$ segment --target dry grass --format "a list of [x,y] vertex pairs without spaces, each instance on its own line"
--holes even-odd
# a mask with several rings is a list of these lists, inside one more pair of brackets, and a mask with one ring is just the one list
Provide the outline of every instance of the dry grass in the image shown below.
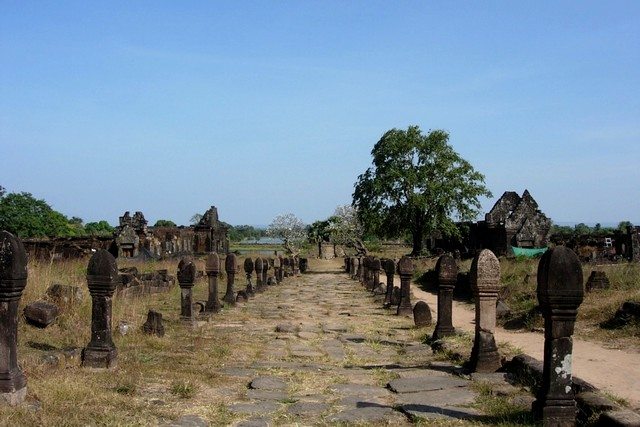
[[[88,259],[47,262],[32,260],[28,266],[28,283],[20,303],[20,311],[27,303],[46,298],[46,289],[54,283],[78,286],[83,290],[83,299],[65,307],[55,323],[44,329],[36,328],[19,319],[18,352],[19,362],[27,377],[27,404],[17,408],[0,407],[0,425],[25,425],[60,426],[73,425],[152,425],[179,417],[185,410],[206,417],[214,424],[228,424],[232,418],[223,406],[210,404],[225,398],[217,394],[220,386],[233,386],[214,372],[226,364],[238,364],[255,356],[255,344],[245,339],[238,339],[236,332],[230,328],[188,328],[180,320],[180,290],[177,285],[165,293],[126,298],[113,296],[113,338],[118,351],[118,368],[107,372],[80,368],[80,351],[90,341],[91,302],[85,276]],[[150,308],[163,313],[165,336],[161,338],[144,334],[140,329]],[[119,262],[119,268],[135,265],[142,272],[165,268],[175,276],[178,260],[145,263]],[[194,288],[194,300],[207,300],[206,278],[199,278]],[[222,322],[230,314],[242,317],[242,309],[216,316],[216,322]],[[236,290],[245,287],[244,273],[236,274]],[[131,327],[123,337],[118,331],[119,322],[127,322]],[[220,297],[225,293],[226,281],[219,280]],[[204,270],[204,261],[197,259],[197,270]]]

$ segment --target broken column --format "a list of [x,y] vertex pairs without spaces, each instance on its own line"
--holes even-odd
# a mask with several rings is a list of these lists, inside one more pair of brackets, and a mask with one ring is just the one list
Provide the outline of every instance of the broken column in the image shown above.
[[350,260],[351,265],[350,267],[350,271],[351,279],[355,279],[357,274],[357,269],[358,259],[355,257],[351,257]]
[[298,256],[294,256],[292,259],[293,273],[294,276],[298,276],[300,272],[299,269],[299,260]]
[[119,281],[118,270],[115,258],[106,250],[102,249],[92,255],[87,268],[87,282],[92,301],[91,340],[83,350],[81,358],[83,367],[102,369],[114,368],[117,363],[117,350],[113,342],[111,325],[112,319],[112,297]]
[[268,259],[264,258],[262,258],[262,285],[265,290],[268,284],[268,275],[269,263]]
[[578,309],[584,298],[582,267],[576,254],[570,248],[558,246],[544,253],[539,263],[537,277],[537,295],[545,323],[545,332],[543,374],[542,385],[533,404],[533,411],[537,418],[542,420],[544,425],[565,426],[574,426],[576,421],[576,406],[572,384],[572,336]]
[[376,257],[371,260],[371,277],[372,275],[371,282],[371,286],[370,290],[375,292],[377,287],[380,283],[380,276],[381,262],[379,258]]
[[225,263],[225,270],[227,277],[227,286],[225,295],[222,300],[226,302],[230,305],[235,305],[236,299],[234,288],[234,284],[237,267],[237,259],[235,254],[230,253],[226,256]]
[[392,304],[392,298],[394,283],[395,266],[395,262],[391,259],[387,259],[383,264],[386,276],[386,288],[385,299],[383,304],[384,308],[389,308]]
[[254,261],[254,266],[256,277],[256,287],[255,291],[260,293],[264,292],[264,288],[265,284],[263,284],[262,278],[263,262],[261,258],[256,258],[255,263]]
[[283,270],[283,278],[286,277],[290,276],[290,259],[287,257],[282,260]]
[[452,310],[453,292],[457,279],[458,268],[453,257],[449,255],[442,255],[438,260],[436,266],[436,274],[438,282],[437,315],[437,321],[433,336],[433,340],[437,340],[454,334],[455,330],[452,324]]
[[18,305],[27,282],[27,256],[22,242],[9,232],[2,230],[0,234],[0,403],[5,403],[11,405],[17,405],[23,402],[26,396],[26,377],[18,365],[17,348]]
[[471,286],[475,296],[475,337],[470,359],[470,369],[474,372],[494,372],[501,367],[501,362],[494,336],[496,324],[496,306],[498,294],[500,287],[500,263],[492,251],[485,249],[477,254],[472,263],[470,271],[470,278]]
[[362,284],[364,284],[364,269],[363,264],[364,258],[362,257],[358,257],[357,276],[357,280]]
[[194,318],[193,307],[193,294],[192,290],[194,285],[196,270],[195,266],[191,260],[187,258],[182,258],[178,265],[177,275],[179,286],[181,290],[181,314],[180,316],[181,320],[188,322],[193,322]]
[[244,262],[244,269],[246,276],[247,282],[246,289],[246,293],[249,298],[255,295],[252,283],[252,274],[254,270],[254,261],[250,258],[246,258]]
[[274,275],[276,284],[281,282],[282,278],[281,277],[281,262],[280,258],[277,256],[273,259]]
[[220,270],[220,261],[217,253],[211,253],[207,256],[205,268],[208,279],[208,288],[209,293],[207,302],[205,306],[205,313],[218,313],[222,307],[218,295],[218,278]]
[[406,316],[413,316],[413,309],[410,298],[410,285],[414,270],[412,260],[404,255],[398,263],[398,272],[400,276],[401,284],[400,290],[401,294],[400,300],[397,311],[397,315]]

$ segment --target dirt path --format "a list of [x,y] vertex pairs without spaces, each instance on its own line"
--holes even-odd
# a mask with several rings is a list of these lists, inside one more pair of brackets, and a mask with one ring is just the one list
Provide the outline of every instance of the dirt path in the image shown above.
[[[592,384],[617,396],[627,399],[634,408],[640,408],[640,354],[629,351],[607,349],[595,343],[574,338],[573,369],[574,375]],[[500,342],[508,342],[532,357],[542,360],[543,356],[544,339],[543,334],[531,332],[511,332],[499,327],[496,331],[496,340]],[[471,306],[454,301],[453,316],[453,323],[455,327],[466,331],[473,332],[475,327],[475,314]],[[434,314],[434,319],[437,312],[437,295],[421,290],[416,286],[412,284],[412,293],[416,300],[423,300],[428,303]]]

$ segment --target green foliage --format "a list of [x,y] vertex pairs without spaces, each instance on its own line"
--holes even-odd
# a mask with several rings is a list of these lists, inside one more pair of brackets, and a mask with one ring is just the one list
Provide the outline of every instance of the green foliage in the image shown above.
[[265,229],[258,228],[248,225],[243,225],[233,226],[229,225],[229,229],[228,236],[230,241],[234,242],[238,242],[246,239],[253,240],[257,240],[261,238],[261,237],[265,237],[267,233]]
[[100,221],[87,223],[84,227],[85,233],[92,236],[108,236],[113,235],[114,229],[105,219]]
[[449,134],[442,130],[433,130],[424,136],[418,126],[411,126],[406,130],[391,129],[385,133],[372,149],[373,165],[358,177],[353,195],[353,205],[366,232],[372,232],[382,237],[397,237],[408,231],[412,234],[414,256],[421,252],[424,236],[432,232],[439,231],[451,236],[460,235],[453,219],[463,221],[474,220],[480,208],[479,196],[491,197],[491,193],[484,185],[484,176],[458,155],[448,143]]
[[175,227],[178,225],[172,221],[170,220],[160,219],[155,222],[154,227]]
[[333,217],[326,220],[322,220],[316,221],[310,225],[307,229],[307,236],[309,241],[315,243],[323,241],[329,241],[331,236],[330,228],[332,221]]
[[81,224],[79,228],[70,223],[64,215],[54,210],[43,200],[34,198],[30,193],[23,192],[21,193],[10,193],[5,195],[0,198],[0,228],[8,231],[16,235],[21,238],[36,237],[59,236],[67,237],[81,234]]
[[627,231],[627,227],[629,226],[633,226],[633,224],[629,221],[621,221],[618,225],[617,229],[622,232],[626,233]]

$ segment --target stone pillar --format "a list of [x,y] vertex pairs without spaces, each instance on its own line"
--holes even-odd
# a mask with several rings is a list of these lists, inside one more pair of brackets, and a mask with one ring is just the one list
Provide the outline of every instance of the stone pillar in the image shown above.
[[413,316],[413,309],[410,298],[410,285],[414,270],[412,260],[404,255],[400,260],[398,266],[398,272],[400,276],[401,284],[401,298],[398,306],[397,315],[406,316]]
[[372,280],[372,257],[368,256],[364,258],[364,264],[363,262],[364,270],[364,285],[367,290],[371,290],[372,288],[371,284]]
[[283,278],[286,277],[290,276],[290,260],[287,256],[286,258],[284,258],[282,262],[283,268]]
[[433,339],[436,340],[455,334],[455,330],[452,324],[452,308],[453,292],[457,279],[458,268],[453,258],[449,255],[442,255],[438,260],[436,266],[436,273],[438,282],[437,323],[433,335]]
[[292,258],[293,274],[294,276],[298,276],[299,274],[299,260],[298,256],[296,256]]
[[383,264],[386,276],[386,290],[384,304],[384,308],[389,308],[392,304],[392,297],[394,285],[395,264],[394,260],[388,259]]
[[112,298],[119,280],[118,270],[115,258],[107,250],[101,249],[92,255],[87,268],[87,282],[92,301],[91,339],[87,346],[83,349],[81,357],[83,367],[102,369],[114,368],[117,364],[117,350],[113,342],[111,325],[112,321]]
[[254,261],[250,258],[246,258],[244,262],[244,269],[246,276],[247,281],[246,290],[247,297],[251,297],[255,295],[254,290],[252,283],[252,274],[254,270]]
[[351,279],[355,279],[357,274],[357,265],[358,261],[356,257],[351,257],[350,260],[350,273]]
[[273,261],[274,273],[275,281],[276,283],[280,283],[282,279],[281,278],[280,274],[281,268],[281,262],[280,258],[276,256]]
[[262,287],[266,289],[268,282],[268,274],[269,264],[268,259],[264,258],[262,258]]
[[304,274],[308,271],[308,259],[306,258],[299,258],[299,268],[301,273]]
[[350,259],[349,257],[345,257],[344,260],[344,264],[345,272],[348,274],[350,274],[350,270],[351,264]]
[[196,270],[195,266],[191,260],[187,258],[182,258],[178,265],[177,277],[180,289],[181,289],[181,314],[180,316],[181,320],[188,322],[193,322],[194,318],[193,307],[193,293],[192,291],[194,284]]
[[231,253],[226,255],[225,264],[225,270],[227,277],[227,286],[225,295],[223,299],[226,302],[230,305],[235,305],[236,301],[234,286],[235,276],[237,268],[237,259],[235,254]]
[[264,285],[262,279],[262,271],[264,267],[262,258],[256,258],[255,263],[254,261],[254,266],[256,277],[256,287],[255,291],[260,293],[265,291],[264,290]]
[[379,258],[376,257],[371,260],[371,270],[372,274],[371,285],[370,290],[373,291],[377,288],[380,283],[380,278],[381,262]]
[[494,336],[496,324],[496,306],[498,294],[500,287],[500,264],[493,252],[488,249],[484,249],[477,254],[472,263],[470,273],[470,284],[475,296],[475,338],[470,360],[470,369],[474,372],[494,372],[501,367],[501,362]]
[[362,284],[364,283],[364,265],[363,267],[364,258],[362,257],[358,257],[357,276],[358,281]]
[[584,298],[582,267],[576,254],[570,248],[559,246],[547,251],[542,257],[539,263],[537,277],[537,295],[545,323],[545,335],[542,385],[533,404],[533,411],[537,418],[542,420],[544,425],[563,426],[574,426],[576,422],[576,406],[572,384],[572,336],[578,309]]
[[219,256],[214,252],[207,256],[205,268],[208,279],[208,300],[205,306],[205,312],[210,313],[218,313],[222,307],[218,295],[218,278],[220,270],[220,263]]
[[0,403],[8,404],[14,406],[23,402],[26,395],[26,377],[18,365],[17,346],[18,305],[27,282],[27,256],[22,242],[9,232],[2,230],[0,234]]

